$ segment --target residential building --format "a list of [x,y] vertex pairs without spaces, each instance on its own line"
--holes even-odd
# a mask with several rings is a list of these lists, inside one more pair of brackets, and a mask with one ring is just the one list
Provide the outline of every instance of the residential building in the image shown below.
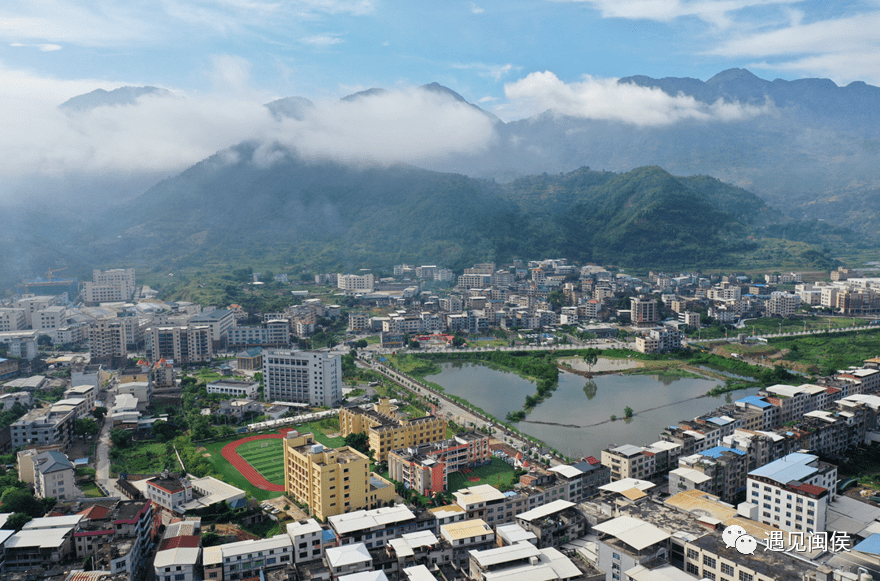
[[753,519],[786,531],[817,532],[825,531],[825,526],[828,503],[834,500],[837,486],[837,467],[820,461],[814,454],[793,453],[748,473],[748,485],[746,505],[750,505],[749,514]]
[[637,351],[644,353],[651,353],[664,352],[681,349],[681,333],[676,328],[664,325],[663,327],[652,329],[645,334],[637,336],[635,342]]
[[795,315],[801,302],[800,295],[777,291],[771,293],[770,298],[765,304],[766,316],[778,316],[786,318]]
[[264,352],[263,369],[265,399],[269,401],[283,401],[309,404],[313,406],[336,407],[342,402],[342,372],[340,355],[331,353],[291,350],[269,350]]
[[603,450],[601,456],[601,463],[609,468],[611,482],[628,478],[634,478],[651,481],[656,483],[665,479],[668,471],[676,467],[678,459],[682,452],[682,446],[677,443],[662,440],[645,447],[630,445],[625,445]]
[[193,485],[187,476],[170,474],[166,471],[160,476],[147,480],[144,493],[145,497],[164,509],[172,512],[183,513],[185,504],[193,500]]
[[304,563],[323,559],[323,546],[322,541],[323,529],[319,523],[313,519],[305,519],[299,521],[287,524],[286,530],[288,535],[291,540],[293,549],[292,560],[297,564]]
[[38,353],[37,342],[39,332],[31,330],[22,330],[18,331],[12,331],[0,332],[0,344],[6,344],[8,355],[28,360],[32,360],[36,358]]
[[135,269],[114,269],[106,271],[95,269],[93,273],[93,280],[84,282],[83,293],[83,301],[89,304],[98,304],[104,302],[115,302],[132,300],[135,290]]
[[400,504],[368,510],[359,510],[348,513],[330,516],[327,520],[334,535],[337,544],[344,545],[355,543],[364,543],[369,550],[383,547],[388,541],[404,534],[430,529],[434,523],[432,519],[418,517],[404,505]]
[[23,529],[7,538],[3,544],[4,562],[4,570],[6,574],[17,571],[38,571],[61,563],[69,559],[72,555],[75,524],[50,528],[29,528],[27,523]]
[[75,482],[75,468],[66,455],[59,451],[46,451],[32,457],[34,473],[34,493],[37,498],[53,497],[63,501],[78,497]]
[[188,326],[198,328],[207,326],[211,332],[211,338],[214,348],[217,349],[226,344],[230,330],[236,325],[235,316],[234,311],[223,309],[217,309],[204,312],[189,318]]
[[26,314],[26,309],[20,308],[0,308],[0,332],[24,330],[28,326]]
[[550,472],[554,473],[557,479],[562,485],[565,492],[563,499],[573,502],[580,502],[594,496],[598,491],[600,486],[610,483],[610,468],[604,465],[597,459],[591,456],[579,462],[569,465],[561,465],[550,468]]
[[261,576],[263,571],[290,567],[293,562],[293,544],[291,538],[288,534],[280,534],[273,537],[263,539],[247,540],[219,545],[222,558],[223,581],[237,581],[241,579],[250,579]]
[[283,445],[284,455],[285,491],[288,496],[309,506],[313,515],[322,520],[330,516],[366,508],[377,507],[393,499],[396,494],[392,484],[369,471],[369,457],[349,447],[343,447],[336,449],[326,448],[315,442],[313,435],[290,432],[285,436]]
[[257,346],[272,347],[287,347],[290,343],[290,323],[286,320],[271,320],[258,326],[233,326],[228,331],[228,346],[232,348],[248,348]]
[[366,433],[369,439],[369,444],[377,461],[386,461],[390,451],[441,441],[445,438],[446,423],[443,419],[431,415],[415,418],[408,418],[399,414],[396,407],[392,406],[389,399],[383,398],[376,403],[363,407],[342,408],[339,413],[341,434],[345,436],[354,433]]
[[200,577],[200,566],[201,556],[200,537],[195,535],[182,535],[170,538],[166,536],[159,545],[153,563],[155,577],[156,581],[198,581]]
[[470,551],[469,568],[469,578],[474,581],[488,581],[541,579],[545,581],[557,581],[583,579],[585,573],[566,556],[554,548],[539,548],[527,542],[519,542],[512,545],[481,550]]
[[363,275],[345,274],[337,274],[337,287],[347,294],[362,293],[371,293],[374,291],[375,281],[373,273],[368,273]]
[[697,489],[719,497],[725,502],[731,503],[736,502],[745,491],[748,458],[745,451],[721,446],[717,446],[696,454],[679,458],[677,468],[669,472],[668,482],[670,492],[674,494],[680,491]]
[[121,320],[117,318],[100,320],[90,325],[88,329],[88,339],[90,348],[91,362],[116,368],[124,366],[128,355],[127,347],[128,343],[125,326]]
[[484,465],[491,460],[491,452],[489,446],[489,435],[473,431],[457,435],[451,439],[428,443],[392,451],[388,453],[388,467],[390,478],[403,483],[409,489],[416,490],[427,496],[446,491],[449,474],[465,468],[471,468]]
[[105,500],[96,502],[82,509],[77,515],[82,517],[77,524],[74,535],[75,556],[82,562],[87,560],[92,571],[115,575],[120,575],[122,579],[133,581],[140,577],[153,548],[153,534],[154,526],[151,500],[116,501],[111,504]]
[[67,309],[62,306],[50,306],[33,313],[33,329],[41,331],[53,331],[66,325],[67,315]]
[[355,543],[326,549],[324,559],[324,564],[330,570],[331,577],[334,581],[345,576],[361,572],[371,571],[373,568],[373,559],[367,547],[362,543]]
[[65,407],[53,408],[38,408],[30,411],[11,425],[12,448],[16,448],[37,445],[60,445],[62,450],[67,448],[72,440],[75,414],[73,410]]
[[265,407],[259,402],[247,398],[241,399],[226,400],[220,403],[220,407],[217,411],[218,414],[232,418],[237,422],[242,420],[249,414],[253,414],[253,417],[263,414]]
[[472,551],[486,550],[492,548],[495,544],[495,534],[492,528],[484,521],[480,519],[473,519],[456,522],[440,526],[440,538],[452,547],[455,562],[462,568],[467,564]]
[[553,547],[558,547],[587,533],[588,525],[586,519],[575,507],[575,503],[563,500],[555,500],[544,505],[516,515],[516,523],[525,530],[534,533],[538,548]]
[[631,312],[631,323],[636,326],[641,327],[648,327],[655,326],[659,321],[659,313],[657,307],[656,300],[652,298],[648,298],[644,296],[630,298]]
[[154,361],[164,359],[176,365],[183,365],[207,361],[213,358],[214,352],[211,327],[207,326],[191,326],[154,326],[147,329],[145,335],[147,360]]
[[34,314],[37,312],[50,306],[58,304],[60,298],[55,296],[40,295],[38,296],[32,296],[24,297],[15,301],[13,308],[19,309],[23,309],[25,313],[25,319],[27,328],[34,329]]
[[242,381],[231,379],[220,379],[206,384],[207,394],[218,393],[228,395],[234,397],[242,397],[252,399],[257,399],[259,395],[259,382]]

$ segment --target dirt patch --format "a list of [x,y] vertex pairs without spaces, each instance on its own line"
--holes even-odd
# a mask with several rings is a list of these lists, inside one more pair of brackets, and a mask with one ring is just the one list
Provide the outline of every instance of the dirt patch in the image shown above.
[[209,453],[205,453],[203,454],[202,455],[202,456],[207,458],[211,457],[211,454]]
[[467,479],[471,482],[479,482],[481,479],[478,477],[471,477]]
[[325,433],[325,436],[329,438],[337,438],[342,437],[341,433],[339,432],[335,432],[331,433]]

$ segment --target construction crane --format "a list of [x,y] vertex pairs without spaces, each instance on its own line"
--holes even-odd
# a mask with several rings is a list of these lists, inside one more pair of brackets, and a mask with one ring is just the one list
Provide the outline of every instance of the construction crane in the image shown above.
[[70,267],[62,267],[64,268],[56,269],[51,269],[47,271],[47,279],[50,283],[53,279],[52,278],[53,273],[65,270],[69,268]]

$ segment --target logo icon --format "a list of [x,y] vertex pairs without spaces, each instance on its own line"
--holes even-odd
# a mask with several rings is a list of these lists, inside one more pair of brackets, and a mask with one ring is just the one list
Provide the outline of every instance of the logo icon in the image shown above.
[[747,534],[743,527],[736,525],[730,525],[722,533],[722,538],[727,548],[733,547],[742,554],[753,555],[757,546],[757,542],[755,538]]

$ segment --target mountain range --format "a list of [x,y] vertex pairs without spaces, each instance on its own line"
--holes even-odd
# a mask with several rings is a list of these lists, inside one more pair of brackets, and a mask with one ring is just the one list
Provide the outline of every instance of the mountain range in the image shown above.
[[[718,101],[760,107],[763,113],[738,120],[686,120],[662,126],[641,126],[619,121],[574,118],[551,111],[507,124],[474,104],[467,104],[487,115],[498,137],[489,147],[437,161],[423,160],[420,166],[353,166],[331,161],[306,161],[287,148],[248,141],[216,154],[105,211],[12,209],[0,216],[5,242],[26,250],[0,258],[0,270],[9,278],[69,265],[87,272],[93,262],[155,267],[237,263],[271,255],[276,262],[323,270],[422,262],[461,267],[477,261],[553,255],[629,266],[682,268],[736,265],[770,238],[799,242],[794,259],[823,269],[834,263],[830,253],[839,242],[864,246],[873,234],[872,220],[880,210],[880,130],[879,88],[857,82],[842,88],[827,80],[765,81],[744,70],[732,69],[709,79],[627,77],[616,81],[660,90],[672,96],[688,96],[710,106]],[[167,96],[162,88],[129,87],[108,92],[99,90],[70,100],[61,107],[70,112],[134,102],[143,95]],[[305,119],[316,106],[303,97],[289,97],[266,104],[276,119]],[[460,104],[468,102],[453,90],[434,83],[420,88]],[[254,163],[254,151],[274,147],[273,164]],[[384,89],[370,89],[344,98],[352,102],[381,95]],[[847,226],[869,235],[857,238]]]

